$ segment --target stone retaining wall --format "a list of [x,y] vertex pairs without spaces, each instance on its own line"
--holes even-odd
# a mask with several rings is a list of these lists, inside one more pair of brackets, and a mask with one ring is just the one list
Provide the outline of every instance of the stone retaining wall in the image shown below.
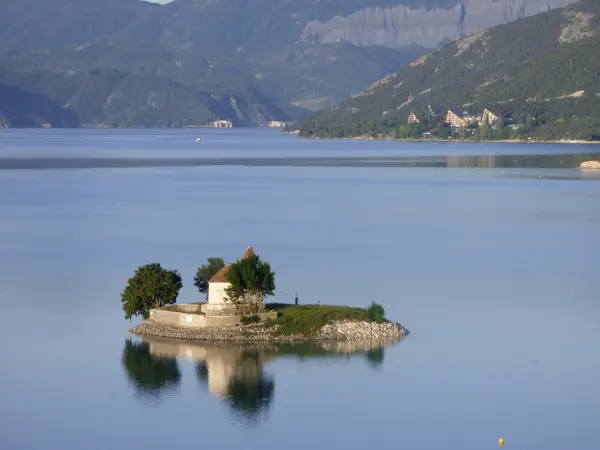
[[205,304],[177,304],[175,305],[177,313],[178,312],[187,313],[201,313],[201,307]]
[[212,304],[206,303],[201,306],[201,312],[207,316],[218,316],[235,315],[237,311],[236,305],[220,304]]
[[[240,325],[242,316],[238,315],[216,316],[208,316],[195,312],[199,309],[199,305],[178,305],[179,311],[168,310],[172,308],[158,309],[150,309],[150,321],[161,325],[195,329],[211,327],[228,327]],[[269,312],[267,313],[257,314],[261,319],[261,321],[272,320],[277,320],[277,312]],[[187,310],[191,312],[178,312]]]

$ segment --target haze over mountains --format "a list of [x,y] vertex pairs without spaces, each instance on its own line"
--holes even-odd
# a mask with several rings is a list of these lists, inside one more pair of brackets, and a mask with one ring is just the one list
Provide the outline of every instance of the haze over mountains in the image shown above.
[[443,121],[447,111],[479,113],[487,108],[516,126],[521,121],[533,122],[532,127],[540,128],[543,136],[550,138],[568,137],[587,140],[600,135],[600,20],[600,2],[596,0],[582,0],[563,9],[557,9],[477,33],[448,44],[432,54],[420,58],[398,72],[379,81],[352,98],[335,107],[303,118],[298,125],[303,136],[348,137],[374,134],[392,136],[400,126],[406,126],[409,114],[412,110],[421,121]]
[[237,125],[250,125],[273,119],[285,120],[331,106],[443,43],[468,33],[570,3],[566,0],[337,0],[330,1],[298,0],[220,0],[176,0],[165,5],[129,0],[0,0],[0,83],[44,96],[76,114],[80,122],[122,126],[174,126],[197,125],[219,118],[229,118]]

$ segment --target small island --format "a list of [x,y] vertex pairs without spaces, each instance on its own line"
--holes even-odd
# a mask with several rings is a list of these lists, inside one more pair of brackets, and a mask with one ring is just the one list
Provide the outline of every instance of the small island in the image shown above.
[[365,308],[328,305],[299,305],[297,297],[295,304],[265,303],[265,298],[273,295],[275,288],[275,275],[268,263],[257,256],[252,247],[248,246],[241,259],[226,265],[223,258],[210,257],[206,264],[198,268],[194,282],[200,293],[206,295],[206,302],[183,304],[176,303],[183,282],[178,271],[165,269],[159,264],[149,264],[138,268],[121,295],[121,299],[126,319],[130,319],[134,316],[142,316],[144,320],[129,331],[135,335],[177,339],[207,341],[277,341],[370,340],[399,339],[410,333],[398,323],[386,319],[384,308],[376,302]]

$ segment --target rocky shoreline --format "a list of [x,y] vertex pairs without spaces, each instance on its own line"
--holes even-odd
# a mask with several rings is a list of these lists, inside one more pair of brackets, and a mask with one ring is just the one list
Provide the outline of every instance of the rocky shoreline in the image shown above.
[[585,161],[580,164],[580,169],[595,170],[600,170],[600,161],[592,160],[588,160],[590,161]]
[[277,325],[269,327],[259,326],[217,327],[194,329],[159,324],[150,320],[146,320],[129,330],[134,335],[186,340],[191,341],[202,341],[273,342],[308,341],[333,341],[372,340],[381,340],[393,338],[400,338],[408,335],[409,331],[396,322],[388,321],[380,323],[357,321],[337,321],[326,325],[312,335],[297,334],[291,335],[284,335],[278,334]]

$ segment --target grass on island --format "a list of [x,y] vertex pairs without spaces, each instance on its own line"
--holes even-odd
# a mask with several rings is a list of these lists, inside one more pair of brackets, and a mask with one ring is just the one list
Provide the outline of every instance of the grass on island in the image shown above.
[[[265,304],[265,311],[277,311],[277,321],[268,320],[262,323],[259,316],[255,314],[242,316],[240,320],[243,326],[259,326],[270,327],[276,324],[279,325],[274,335],[291,335],[298,334],[306,336],[312,335],[325,325],[332,322],[346,320],[381,322],[385,321],[385,312],[382,306],[375,303],[366,308],[332,305],[300,305],[276,303]],[[196,312],[191,311],[186,307],[184,311],[179,304],[166,305],[160,308],[167,311],[184,312],[188,314],[203,314],[200,310],[200,306],[205,302],[197,302],[198,308]]]
[[352,320],[369,321],[373,320],[368,309],[355,307],[327,305],[298,305],[274,303],[265,305],[267,310],[273,310],[277,311],[278,315],[277,323],[278,327],[277,334],[284,335],[296,334],[309,335],[314,333],[327,324],[333,321],[344,320]]

